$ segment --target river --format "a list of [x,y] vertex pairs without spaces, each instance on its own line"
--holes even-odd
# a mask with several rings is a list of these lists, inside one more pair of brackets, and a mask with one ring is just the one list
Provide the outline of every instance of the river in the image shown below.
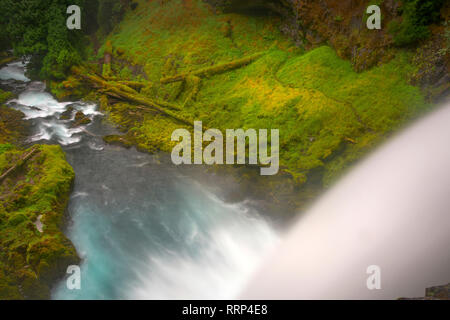
[[[82,260],[81,271],[81,290],[68,290],[64,280],[57,285],[51,297],[56,299],[235,299],[264,255],[278,242],[278,233],[266,215],[259,214],[249,199],[238,203],[229,203],[223,200],[220,183],[213,188],[202,183],[204,175],[212,175],[196,168],[173,166],[166,154],[151,155],[103,144],[102,136],[117,133],[114,127],[107,122],[95,103],[77,101],[60,103],[46,91],[44,83],[31,81],[25,76],[26,64],[16,61],[0,70],[1,83],[19,94],[16,99],[9,101],[8,105],[24,113],[32,128],[29,143],[48,143],[61,145],[76,173],[76,180],[68,208],[69,222],[65,232],[76,248]],[[72,128],[76,111],[81,111],[93,120],[90,125]],[[72,118],[68,120],[59,120],[60,116],[68,107],[73,107]]]

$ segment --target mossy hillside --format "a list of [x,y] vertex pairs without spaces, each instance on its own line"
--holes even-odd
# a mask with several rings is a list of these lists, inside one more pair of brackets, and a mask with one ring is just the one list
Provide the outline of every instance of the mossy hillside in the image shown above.
[[[277,27],[272,18],[266,17],[252,18],[234,14],[218,16],[213,13],[208,6],[201,1],[194,0],[188,1],[174,0],[168,1],[161,5],[158,1],[138,1],[140,6],[134,11],[129,11],[124,20],[112,33],[98,53],[98,57],[102,58],[105,52],[110,51],[109,44],[113,46],[113,52],[117,58],[125,59],[134,65],[142,66],[151,83],[159,83],[161,77],[196,70],[216,64],[241,58],[246,55],[266,50],[273,45],[277,36],[281,47],[286,48],[292,45],[288,39],[281,38]],[[116,74],[128,74],[123,69],[113,63],[112,68]]]
[[[164,3],[140,1],[138,9],[129,13],[108,39],[113,48],[112,71],[115,77],[124,80],[146,80],[147,86],[139,92],[153,99],[163,99],[183,108],[177,113],[188,119],[202,120],[205,127],[224,130],[234,128],[280,128],[281,164],[283,171],[290,173],[300,185],[306,182],[310,173],[320,171],[324,176],[324,184],[330,183],[346,166],[366,153],[380,140],[428,107],[419,90],[406,82],[407,75],[414,71],[407,53],[399,49],[393,61],[357,74],[349,62],[339,58],[331,48],[324,46],[305,53],[296,47],[279,32],[279,21],[278,17],[229,14],[214,15],[202,1],[183,1],[173,0]],[[128,138],[142,149],[170,151],[175,144],[169,140],[174,129],[182,127],[191,128],[141,106],[114,101],[102,104],[112,120],[123,128]],[[185,81],[167,84],[160,80],[178,75],[195,75],[200,70],[247,57],[260,52],[264,53],[260,58],[245,66],[206,77],[186,77]],[[100,50],[99,58],[105,53]],[[130,72],[122,72],[126,67]]]
[[[37,146],[38,150],[28,161],[19,164],[18,168],[9,175],[0,183],[0,299],[44,299],[50,297],[50,289],[53,283],[64,274],[68,265],[77,263],[78,259],[75,249],[71,243],[60,230],[63,224],[63,218],[74,177],[74,172],[70,165],[66,162],[64,153],[59,146]],[[14,164],[18,163],[23,155],[31,149],[21,150],[11,145],[0,145],[0,173],[2,174]],[[42,234],[35,224],[39,217],[43,225]]]

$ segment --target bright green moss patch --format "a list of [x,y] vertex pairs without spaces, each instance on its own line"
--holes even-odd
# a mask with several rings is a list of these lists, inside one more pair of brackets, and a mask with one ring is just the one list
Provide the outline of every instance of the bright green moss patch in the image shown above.
[[[305,53],[279,32],[279,19],[275,17],[232,14],[215,14],[201,1],[181,1],[173,0],[161,5],[156,2],[141,1],[137,10],[128,13],[124,20],[108,38],[109,43],[98,53],[101,58],[110,42],[113,48],[112,71],[114,75],[127,76],[122,70],[128,65],[135,70],[141,70],[141,77],[148,79],[148,84],[139,93],[153,99],[162,99],[183,108],[175,113],[186,119],[202,120],[205,127],[222,129],[248,128],[280,129],[280,162],[282,170],[291,174],[300,186],[314,175],[320,174],[322,184],[331,183],[349,164],[358,159],[382,139],[428,107],[419,89],[408,84],[406,80],[414,70],[409,62],[410,57],[400,50],[391,62],[357,74],[352,68],[350,62],[340,59],[330,47],[324,46]],[[192,129],[151,110],[146,110],[137,104],[113,103],[101,103],[112,121],[119,124],[126,134],[126,139],[143,149],[151,151],[158,149],[170,152],[174,144],[170,139],[172,131],[181,127]],[[264,54],[250,62],[231,69],[205,76],[202,70],[214,70],[260,52]],[[139,76],[135,74],[125,81]],[[120,56],[115,53],[120,47]]]
[[14,147],[10,144],[0,144],[0,155],[12,149]]
[[10,92],[4,91],[0,89],[0,105],[4,103],[13,98],[14,95]]
[[[50,297],[50,288],[53,283],[64,274],[67,266],[78,262],[78,258],[74,247],[61,231],[63,216],[67,203],[75,173],[67,162],[60,146],[38,146],[38,150],[29,160],[22,163],[0,183],[0,276],[0,299],[15,299],[19,298],[34,299],[44,299]],[[24,154],[30,150],[20,150],[10,145],[0,145],[0,176],[19,161]],[[39,231],[35,223],[38,217],[43,224],[43,233]]]

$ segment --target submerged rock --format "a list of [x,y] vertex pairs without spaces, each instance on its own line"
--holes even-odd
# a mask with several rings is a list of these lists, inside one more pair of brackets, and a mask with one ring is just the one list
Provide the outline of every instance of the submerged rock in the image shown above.
[[[79,264],[80,260],[73,245],[61,231],[61,227],[75,175],[73,169],[67,162],[61,146],[34,145],[33,149],[24,150],[10,145],[8,149],[0,150],[0,175],[16,165],[16,169],[0,184],[0,245],[2,249],[0,253],[0,299],[50,299],[52,286],[64,276],[69,265]],[[32,150],[36,150],[27,161],[23,161],[24,155],[29,154]],[[36,208],[40,209],[37,217]]]
[[86,125],[92,122],[92,120],[83,113],[84,112],[78,111],[75,116],[75,123],[74,125],[75,127],[78,126]]
[[60,120],[70,120],[72,116],[72,114],[74,110],[75,109],[71,106],[68,106],[67,110],[62,113],[60,117]]
[[113,135],[109,135],[104,137],[103,138],[104,142],[111,145],[122,146],[120,147],[131,148],[133,145],[133,143],[129,141],[126,137],[127,136]]

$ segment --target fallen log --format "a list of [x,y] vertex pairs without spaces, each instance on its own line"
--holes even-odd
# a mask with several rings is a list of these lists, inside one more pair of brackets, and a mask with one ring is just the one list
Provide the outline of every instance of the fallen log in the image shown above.
[[4,173],[0,176],[0,183],[2,183],[6,177],[7,177],[19,167],[21,166],[33,156],[39,149],[39,148],[35,146],[35,147],[24,155],[10,168]]
[[73,67],[71,71],[88,81],[103,88],[102,92],[107,95],[115,98],[119,98],[123,100],[128,101],[152,108],[167,116],[190,126],[192,126],[193,122],[187,120],[168,109],[180,110],[181,109],[177,106],[168,102],[150,99],[139,93],[133,89],[123,84],[121,84],[115,81],[107,81],[100,77],[99,76],[85,73],[79,67]]
[[153,101],[141,95],[137,95],[122,91],[114,87],[112,87],[105,91],[105,94],[109,95],[111,94],[115,95],[119,95],[122,99],[153,108],[161,113],[190,126],[192,126],[194,122],[189,121],[169,110],[164,109],[157,104]]
[[187,73],[180,74],[173,76],[164,78],[160,80],[161,84],[167,84],[182,81],[186,81],[187,77],[195,76],[201,78],[207,78],[219,74],[248,65],[263,56],[265,52],[261,52],[246,57],[244,58],[221,64],[191,72]]
[[190,76],[186,78],[186,82],[191,89],[191,90],[182,106],[183,109],[189,102],[195,100],[197,96],[200,89],[201,80],[199,77],[190,75],[192,76]]
[[121,84],[134,88],[141,89],[139,88],[144,88],[147,84],[143,82],[135,81],[127,81],[123,80],[121,81],[117,81]]

